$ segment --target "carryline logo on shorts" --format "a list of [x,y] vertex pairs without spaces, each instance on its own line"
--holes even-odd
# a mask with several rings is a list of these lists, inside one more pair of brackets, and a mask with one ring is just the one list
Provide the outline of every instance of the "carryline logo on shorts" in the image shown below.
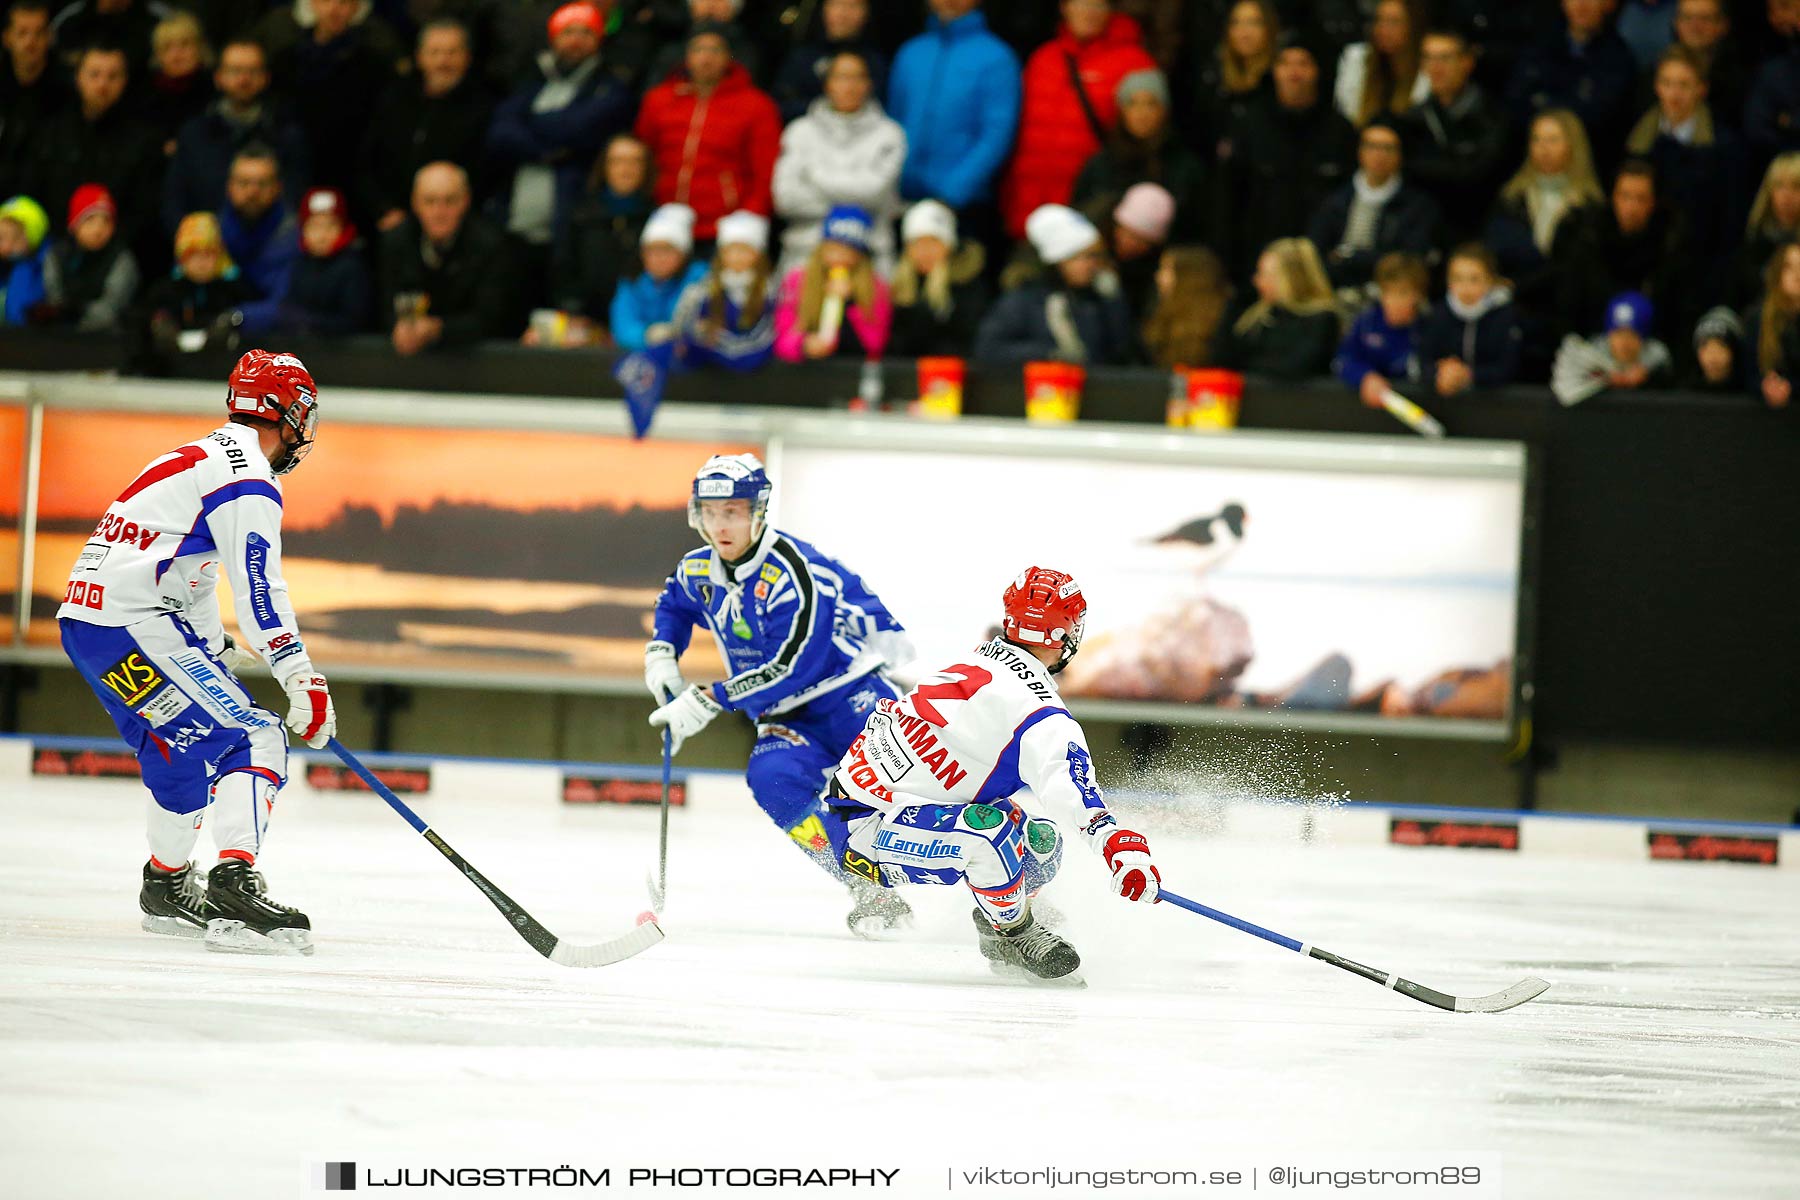
[[239,701],[207,658],[196,650],[188,649],[169,655],[170,659],[203,693],[202,704],[215,714],[247,728],[262,728],[270,726],[272,722],[255,710]]

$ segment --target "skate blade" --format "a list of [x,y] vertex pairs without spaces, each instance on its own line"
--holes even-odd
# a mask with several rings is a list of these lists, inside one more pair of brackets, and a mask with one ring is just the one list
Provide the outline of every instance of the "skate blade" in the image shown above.
[[192,939],[202,938],[207,932],[205,926],[198,926],[179,918],[158,915],[144,914],[141,923],[141,929],[145,932],[154,934]]
[[241,921],[221,918],[210,921],[205,934],[205,948],[214,952],[268,955],[309,955],[314,952],[309,930],[287,928],[272,930],[266,935],[251,930]]
[[993,974],[999,977],[1036,986],[1069,989],[1085,989],[1087,984],[1078,967],[1066,975],[1048,978],[1041,977],[1020,966],[1003,960],[989,959],[989,966]]
[[904,918],[897,922],[889,923],[877,917],[870,917],[850,924],[850,931],[861,940],[875,942],[889,942],[899,940],[912,929],[915,923],[911,917]]

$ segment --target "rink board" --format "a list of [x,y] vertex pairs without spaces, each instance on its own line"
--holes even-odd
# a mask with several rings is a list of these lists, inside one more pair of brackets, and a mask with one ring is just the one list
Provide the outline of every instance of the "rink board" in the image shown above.
[[[1284,797],[1216,803],[1201,798],[1207,835],[1225,840],[1313,843],[1350,846],[1395,845],[1429,850],[1507,853],[1577,859],[1720,862],[1800,869],[1800,827],[1758,823],[1573,813],[1538,813],[1443,806],[1390,805],[1372,801],[1320,804]],[[660,799],[660,767],[637,765],[367,753],[360,757],[409,802],[490,803],[499,806],[656,807]],[[25,777],[117,778],[121,795],[138,793],[129,753],[122,743],[103,739],[0,734],[0,781]],[[674,775],[672,807],[706,813],[748,809],[752,797],[740,771],[679,770]],[[286,792],[288,796],[363,790],[328,752],[295,751]],[[1179,807],[1182,799],[1113,790],[1114,802],[1123,809]]]

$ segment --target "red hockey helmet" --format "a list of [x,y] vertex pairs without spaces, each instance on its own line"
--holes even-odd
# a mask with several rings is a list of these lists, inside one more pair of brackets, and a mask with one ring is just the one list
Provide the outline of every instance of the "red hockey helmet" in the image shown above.
[[248,416],[291,427],[299,439],[285,444],[286,453],[279,463],[271,463],[274,474],[287,474],[307,455],[315,438],[318,418],[318,403],[315,383],[303,363],[294,355],[273,353],[258,349],[244,353],[228,378],[228,414]]
[[1077,652],[1084,632],[1087,603],[1078,583],[1067,573],[1044,567],[1034,566],[1019,574],[1003,595],[1003,631],[1006,638],[1017,643],[1062,650],[1061,657],[1054,670],[1060,670]]

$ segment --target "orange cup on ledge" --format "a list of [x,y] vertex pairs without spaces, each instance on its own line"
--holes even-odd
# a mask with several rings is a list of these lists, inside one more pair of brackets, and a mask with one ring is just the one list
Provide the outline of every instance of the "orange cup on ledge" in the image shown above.
[[1187,376],[1188,403],[1184,423],[1191,428],[1220,430],[1235,428],[1238,423],[1244,387],[1244,375],[1235,371],[1212,368],[1189,369]]
[[966,372],[966,360],[953,357],[928,357],[917,360],[916,366],[919,392],[919,397],[914,409],[916,415],[927,418],[950,419],[961,416]]
[[1051,362],[1032,362],[1024,365],[1025,406],[1027,419],[1036,422],[1053,423],[1072,422],[1078,417],[1085,381],[1085,370],[1081,365]]

